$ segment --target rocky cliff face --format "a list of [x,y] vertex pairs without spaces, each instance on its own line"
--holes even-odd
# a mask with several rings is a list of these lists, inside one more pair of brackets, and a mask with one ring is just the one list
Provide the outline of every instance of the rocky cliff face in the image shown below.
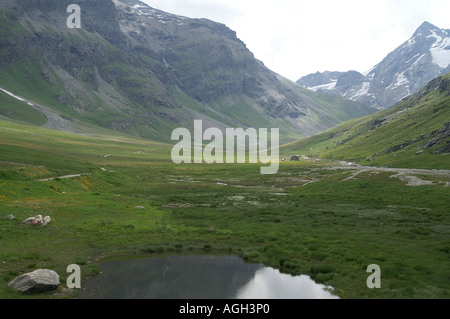
[[140,1],[130,0],[81,0],[76,2],[81,8],[81,29],[68,29],[66,23],[69,14],[66,10],[71,0],[7,0],[0,2],[0,85],[13,92],[47,106],[66,117],[147,137],[167,140],[173,127],[189,127],[194,119],[204,119],[216,127],[279,127],[282,135],[296,138],[317,133],[344,120],[365,115],[374,110],[342,99],[329,100],[318,93],[313,95],[269,70],[256,59],[234,32],[224,25],[205,19],[192,19],[167,13],[150,7]]
[[319,73],[313,75],[315,79],[322,79],[319,81],[312,81],[312,75],[307,76],[300,79],[297,83],[317,91],[322,91],[343,96],[356,101],[379,108],[387,108],[398,102],[405,97],[416,93],[431,80],[450,71],[450,30],[440,29],[425,21],[417,30],[411,38],[391,53],[381,62],[372,68],[368,73],[364,75],[355,71],[343,72],[334,72],[332,77],[326,76],[332,72],[327,72],[324,77]]

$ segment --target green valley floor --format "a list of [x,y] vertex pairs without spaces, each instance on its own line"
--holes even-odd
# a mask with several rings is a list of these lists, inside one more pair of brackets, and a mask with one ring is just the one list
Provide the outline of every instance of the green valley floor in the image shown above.
[[[77,298],[79,291],[66,289],[67,266],[74,263],[81,266],[83,280],[99,273],[98,263],[104,257],[124,254],[203,253],[237,255],[250,262],[260,262],[288,273],[309,275],[318,282],[333,286],[337,295],[342,298],[450,298],[450,220],[448,208],[450,172],[445,170],[384,169],[326,161],[302,160],[295,162],[281,162],[278,174],[260,175],[260,165],[233,164],[211,165],[204,164],[176,165],[170,161],[170,145],[117,136],[99,137],[77,135],[0,121],[0,298]],[[40,268],[54,269],[61,277],[61,286],[54,292],[25,296],[11,290],[7,284],[17,276]],[[367,266],[377,264],[381,269],[382,289],[367,289]],[[21,225],[22,220],[39,214],[52,217],[52,222],[45,227]],[[6,219],[11,213],[15,220]]]

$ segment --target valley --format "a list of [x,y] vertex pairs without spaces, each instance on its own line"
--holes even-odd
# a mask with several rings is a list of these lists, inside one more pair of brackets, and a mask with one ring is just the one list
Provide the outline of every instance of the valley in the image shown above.
[[[206,19],[193,19],[157,10],[137,0],[80,0],[82,27],[66,28],[68,0],[0,1],[0,299],[82,299],[82,290],[67,288],[67,265],[81,266],[82,283],[101,274],[100,262],[113,258],[140,256],[207,255],[236,256],[248,263],[260,263],[290,275],[307,275],[316,283],[332,287],[333,295],[343,299],[450,299],[449,257],[450,243],[449,187],[450,183],[450,74],[446,65],[448,31],[424,22],[413,37],[364,76],[356,71],[317,73],[296,84],[264,66],[228,26]],[[51,292],[26,295],[12,289],[7,285],[18,276],[41,268],[55,270],[60,276],[60,286]],[[370,264],[381,268],[381,288],[370,289],[367,282]],[[46,226],[24,224],[25,219],[45,215]]]
[[[65,281],[65,268],[70,264],[80,264],[83,280],[98,273],[97,262],[108,256],[135,254],[158,255],[162,253],[195,254],[199,253],[236,255],[253,262],[260,262],[288,273],[310,275],[315,281],[333,286],[337,295],[342,298],[448,298],[449,282],[446,278],[449,252],[449,221],[447,199],[450,179],[448,171],[402,170],[349,166],[325,160],[302,160],[298,162],[281,162],[278,175],[261,175],[259,164],[174,164],[170,158],[171,145],[117,136],[90,137],[0,121],[2,156],[1,163],[0,232],[0,297],[5,298],[77,298],[78,290],[69,290],[63,285],[56,291],[27,297],[9,289],[6,284],[18,274],[40,267],[55,269]],[[371,264],[379,264],[382,270],[382,289],[368,290],[366,267]],[[43,213],[52,217],[52,223],[45,227],[20,225],[23,219]],[[427,185],[410,186],[406,180],[394,177],[400,172],[431,182]],[[86,173],[66,179],[53,177]],[[16,220],[5,219],[11,213]]]

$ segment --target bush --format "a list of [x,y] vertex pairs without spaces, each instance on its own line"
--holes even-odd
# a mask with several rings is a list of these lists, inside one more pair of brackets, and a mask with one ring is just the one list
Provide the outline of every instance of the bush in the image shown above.
[[295,270],[301,266],[296,262],[294,261],[288,261],[284,262],[284,263],[283,267],[289,270]]
[[248,260],[246,259],[251,259],[255,258],[259,256],[259,252],[258,252],[254,250],[251,250],[247,251],[242,254],[242,258]]
[[311,267],[310,272],[311,273],[315,275],[320,274],[328,274],[334,272],[335,272],[335,268],[333,266],[329,265],[319,265]]
[[282,256],[279,260],[279,265],[282,267],[284,267],[284,265],[288,260],[287,258],[283,257]]
[[162,246],[150,246],[142,250],[146,253],[158,253],[166,251],[164,250],[166,249]]
[[326,259],[327,255],[326,253],[316,252],[314,252],[311,254],[312,258],[313,258],[319,261],[322,261]]
[[0,172],[0,179],[7,180],[11,180],[12,178],[11,174],[9,172],[1,171]]
[[324,283],[333,279],[334,275],[333,273],[328,274],[320,273],[316,275],[315,279],[317,282]]

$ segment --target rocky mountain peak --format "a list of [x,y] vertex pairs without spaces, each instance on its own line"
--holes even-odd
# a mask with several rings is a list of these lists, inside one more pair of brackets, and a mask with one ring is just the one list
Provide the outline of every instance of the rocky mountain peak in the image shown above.
[[430,23],[426,21],[425,20],[415,32],[413,35],[413,37],[420,36],[429,36],[433,31],[438,32],[442,32],[443,30]]
[[311,81],[311,75],[301,78],[297,83],[317,91],[340,95],[361,103],[379,108],[388,108],[404,98],[417,92],[431,80],[450,71],[450,30],[441,29],[428,22],[423,22],[411,37],[364,75],[354,71],[336,73],[338,78],[333,80],[326,77],[322,77],[323,82],[316,82],[321,78],[318,74],[314,74],[315,81]]

